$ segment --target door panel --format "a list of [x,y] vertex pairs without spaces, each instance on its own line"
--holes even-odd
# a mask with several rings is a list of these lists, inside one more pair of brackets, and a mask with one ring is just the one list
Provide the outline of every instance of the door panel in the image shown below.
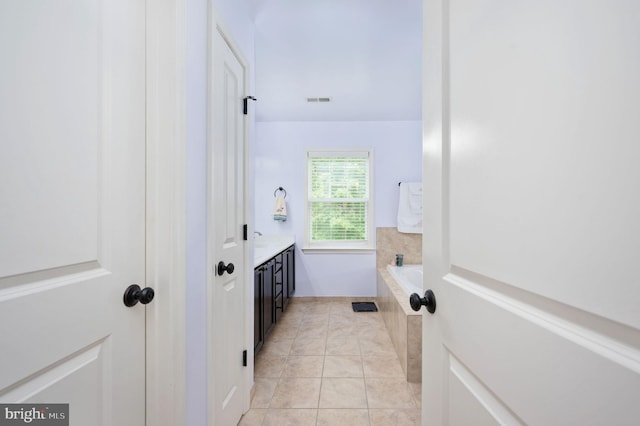
[[454,425],[486,425],[515,424],[520,423],[511,416],[505,408],[491,393],[485,386],[476,379],[472,373],[461,364],[453,355],[449,354],[447,367],[448,399],[451,403],[448,410],[449,419],[447,424]]
[[[108,389],[95,385],[96,379],[99,383],[107,381],[112,357],[111,348],[111,340],[107,338],[102,341],[84,348],[52,366],[37,373],[26,381],[12,388],[1,396],[3,401],[24,402],[56,402],[63,401],[73,407],[71,418],[72,424],[84,425],[97,424],[109,424],[109,414],[105,409],[105,404],[109,399]],[[83,392],[76,391],[83,388]]]
[[[626,18],[639,12],[638,6],[592,1],[572,1],[559,6],[549,2],[507,4],[497,1],[450,1],[450,36],[451,173],[450,178],[451,264],[640,329],[640,321],[635,300],[640,299],[640,287],[627,280],[635,274],[635,260],[640,258],[640,207],[632,194],[640,193],[636,159],[640,158],[639,127],[633,116],[638,113],[638,100],[630,94],[640,94],[640,85],[635,73],[640,67],[636,41],[640,36],[638,21]],[[625,286],[624,291],[614,291],[601,298],[602,285],[611,281]]]
[[[97,219],[98,205],[98,123],[105,101],[99,84],[105,77],[99,61],[104,55],[104,47],[99,41],[100,1],[89,1],[83,7],[83,14],[73,13],[71,4],[51,6],[5,2],[0,6],[0,48],[4,64],[0,81],[1,105],[0,126],[5,154],[0,157],[2,198],[12,203],[2,203],[2,219],[3,239],[14,242],[0,247],[0,276],[5,277],[87,262],[97,258],[98,225]],[[87,162],[77,163],[76,158],[84,158]]]
[[0,69],[0,217],[0,333],[9,344],[0,345],[0,402],[70,402],[71,424],[144,424],[144,307],[126,308],[122,302],[123,291],[132,283],[144,284],[145,222],[145,64],[144,1],[86,1],[81,3],[65,1],[61,2],[3,2],[0,6],[0,53],[4,65]]
[[440,424],[533,424],[634,424],[640,414],[635,396],[640,394],[640,314],[636,301],[640,295],[634,259],[640,258],[640,171],[633,160],[640,157],[640,125],[629,117],[640,114],[640,61],[635,40],[640,39],[640,5],[630,2],[570,1],[516,2],[451,0],[424,2],[425,34],[424,166],[425,237],[424,242],[425,287],[435,291],[438,311],[423,316],[424,421]]
[[217,424],[236,424],[242,414],[247,392],[243,385],[244,369],[242,362],[242,354],[245,349],[245,318],[249,316],[245,300],[245,278],[243,228],[244,208],[244,119],[242,113],[242,100],[244,96],[244,68],[220,33],[215,29],[213,36],[214,47],[212,65],[213,86],[212,97],[212,124],[210,145],[211,185],[210,215],[212,235],[210,251],[214,257],[215,265],[220,261],[234,265],[234,272],[220,275],[214,269],[211,280],[212,314],[213,345],[212,350],[214,379],[210,382],[214,387],[213,416]]
[[224,81],[223,94],[225,102],[223,112],[225,121],[222,130],[223,156],[225,160],[223,166],[223,182],[225,202],[223,206],[223,221],[226,225],[224,231],[225,238],[224,240],[225,248],[235,245],[241,244],[243,234],[239,222],[242,217],[242,205],[243,187],[238,185],[243,181],[242,176],[238,176],[238,172],[242,170],[243,134],[243,122],[239,107],[242,96],[242,69],[225,42],[222,46],[225,51],[225,59],[223,73]]
[[[633,357],[633,350],[576,322],[552,314],[545,303],[539,308],[526,297],[509,297],[497,286],[485,285],[477,277],[449,274],[445,279],[447,302],[447,314],[461,320],[452,320],[456,331],[443,333],[448,351],[460,360],[487,389],[499,396],[500,406],[508,407],[528,424],[543,424],[551,422],[559,424],[603,424],[609,422],[613,412],[621,419],[633,407],[636,393],[622,391],[640,389],[639,364],[632,359],[625,359],[627,354]],[[589,401],[589,410],[582,410],[584,401]],[[452,307],[449,300],[456,301]]]

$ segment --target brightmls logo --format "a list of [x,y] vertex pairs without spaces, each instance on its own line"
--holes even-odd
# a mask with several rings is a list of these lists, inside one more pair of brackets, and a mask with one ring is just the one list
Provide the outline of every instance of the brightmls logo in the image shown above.
[[69,426],[69,404],[0,404],[0,426],[10,426],[30,424],[41,426]]
[[37,412],[35,407],[25,411],[24,408],[20,408],[20,410],[11,410],[7,407],[5,407],[5,420],[24,420],[25,423],[30,423],[34,420],[46,420],[46,409],[42,409]]

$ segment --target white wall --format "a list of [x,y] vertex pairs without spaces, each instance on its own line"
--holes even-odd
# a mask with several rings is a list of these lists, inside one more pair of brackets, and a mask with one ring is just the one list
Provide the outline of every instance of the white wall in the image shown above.
[[[187,346],[187,395],[186,402],[187,424],[191,426],[206,425],[207,394],[206,389],[207,372],[206,355],[206,282],[207,278],[206,257],[206,181],[207,79],[207,27],[208,13],[207,0],[187,0],[187,55],[186,60],[187,88],[186,109],[187,131],[187,237],[186,245],[187,254],[187,328],[186,332]],[[253,35],[254,28],[247,0],[214,0],[214,7],[216,12],[249,63],[251,68],[250,87],[253,87],[254,52]],[[253,122],[249,126],[253,130]]]
[[[396,227],[399,181],[421,181],[422,132],[420,121],[342,122],[256,122],[256,137],[254,149],[254,189],[255,229],[265,234],[287,233],[296,235],[296,296],[375,296],[375,254],[304,254],[300,249],[303,243],[305,220],[304,213],[305,150],[309,148],[374,148],[374,219],[376,227]],[[288,218],[284,223],[273,221],[274,191],[279,185],[286,189]]]

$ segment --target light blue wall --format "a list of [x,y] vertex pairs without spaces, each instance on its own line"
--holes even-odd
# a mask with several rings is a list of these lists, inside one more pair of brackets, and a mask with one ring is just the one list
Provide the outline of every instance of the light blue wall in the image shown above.
[[[207,0],[187,0],[186,72],[187,76],[186,110],[187,138],[187,238],[186,244],[187,272],[187,328],[186,332],[187,348],[187,395],[186,402],[187,426],[206,426],[207,395],[206,388],[207,371],[206,356],[206,282],[207,278],[206,255],[207,216],[206,199],[207,61],[207,27],[208,13]],[[249,6],[249,0],[214,0],[214,7],[219,18],[228,30],[250,66],[250,87],[254,86],[254,29]],[[253,129],[253,113],[250,117],[250,128]]]
[[[312,148],[374,148],[374,219],[376,227],[395,227],[399,191],[398,181],[421,181],[422,131],[420,121],[342,122],[256,122],[256,137],[254,150],[254,190],[255,228],[265,234],[285,233],[295,235],[298,248],[296,252],[296,296],[375,296],[375,254],[303,254],[300,249],[303,243],[305,220],[304,213],[305,150]],[[287,192],[288,221],[284,222],[273,222],[274,189],[283,186]]]
[[186,372],[186,409],[187,425],[206,425],[206,373],[206,328],[205,294],[206,276],[206,194],[205,190],[206,168],[206,92],[207,70],[206,54],[207,44],[207,0],[188,0],[187,5],[187,62],[186,66],[187,82],[186,105],[187,156],[186,221],[187,230],[186,251],[187,289]]

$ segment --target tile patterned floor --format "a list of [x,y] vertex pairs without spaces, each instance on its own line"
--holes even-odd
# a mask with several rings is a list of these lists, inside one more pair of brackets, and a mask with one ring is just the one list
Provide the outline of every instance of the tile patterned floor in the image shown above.
[[239,422],[240,426],[303,426],[308,425],[339,426],[419,426],[421,413],[421,385],[406,381],[385,326],[379,313],[353,313],[350,299],[344,298],[310,300],[293,299],[281,319],[268,337],[267,341],[255,361],[255,392],[250,409]]

